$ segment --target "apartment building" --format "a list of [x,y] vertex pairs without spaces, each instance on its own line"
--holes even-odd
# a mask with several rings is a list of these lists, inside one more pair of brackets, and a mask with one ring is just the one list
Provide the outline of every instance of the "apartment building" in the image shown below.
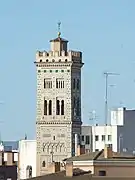
[[130,154],[135,152],[135,141],[133,140],[132,140],[135,135],[134,126],[135,128],[135,110],[123,108],[116,108],[118,109],[113,109],[111,112],[111,121],[110,125],[100,125],[96,124],[92,126],[82,126],[81,144],[85,145],[86,150],[93,151],[97,151],[103,149],[106,143],[107,144],[112,145],[113,151],[116,152],[125,152],[130,153]]

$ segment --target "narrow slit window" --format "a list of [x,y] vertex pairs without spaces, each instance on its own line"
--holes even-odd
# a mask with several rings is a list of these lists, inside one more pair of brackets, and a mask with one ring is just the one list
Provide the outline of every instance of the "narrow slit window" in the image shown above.
[[49,115],[52,115],[52,102],[53,101],[49,100]]
[[64,100],[62,100],[61,103],[61,115],[64,115]]
[[44,115],[47,115],[47,100],[44,100]]

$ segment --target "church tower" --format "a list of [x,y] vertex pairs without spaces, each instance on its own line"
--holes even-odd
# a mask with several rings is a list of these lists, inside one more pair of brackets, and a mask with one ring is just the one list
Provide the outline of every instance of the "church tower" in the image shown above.
[[50,51],[37,51],[36,55],[36,59],[35,63],[37,71],[37,109],[36,126],[37,148],[37,176],[45,174],[47,168],[51,162],[55,161],[59,162],[68,157],[75,156],[75,134],[80,135],[81,131],[81,123],[82,125],[81,116],[81,67],[83,66],[82,59],[82,52],[68,50],[68,41],[62,38],[61,39],[60,27],[60,23],[58,23],[59,30],[57,38],[50,40]]

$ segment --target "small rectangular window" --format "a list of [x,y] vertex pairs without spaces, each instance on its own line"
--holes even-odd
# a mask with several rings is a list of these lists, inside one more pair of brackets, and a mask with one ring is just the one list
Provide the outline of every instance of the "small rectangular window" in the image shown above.
[[70,70],[67,70],[67,72],[70,72]]
[[64,72],[64,70],[61,70],[61,72]]
[[108,135],[108,141],[111,141],[112,140],[112,136],[110,135]]
[[44,73],[46,73],[46,70],[44,70]]
[[85,144],[88,145],[90,144],[90,137],[87,135],[86,134]]
[[49,71],[52,72],[52,70]]
[[102,141],[105,141],[105,135],[102,135]]
[[99,140],[99,136],[97,134],[95,137],[95,141],[98,141]]
[[84,141],[84,136],[82,134],[81,139],[82,137],[82,141]]
[[55,70],[55,72],[58,72],[58,70]]

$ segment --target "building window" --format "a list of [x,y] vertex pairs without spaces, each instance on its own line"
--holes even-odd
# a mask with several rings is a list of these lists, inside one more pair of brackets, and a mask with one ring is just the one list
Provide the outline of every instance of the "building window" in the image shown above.
[[106,171],[102,170],[99,171],[99,176],[106,176]]
[[58,71],[59,70],[55,70],[56,74]]
[[70,72],[70,70],[67,70],[67,72]]
[[46,89],[50,88],[48,89],[52,88],[52,82],[50,78],[46,79],[44,79],[44,87],[45,89],[48,88]]
[[42,167],[45,167],[46,165],[45,161],[42,162]]
[[56,88],[58,88],[63,89],[64,87],[64,79],[63,78],[61,79],[56,79]]
[[58,99],[56,102],[56,115],[60,115],[60,101]]
[[44,100],[44,115],[47,115],[47,100]]
[[112,136],[110,135],[108,135],[108,141],[111,141],[112,140]]
[[102,141],[105,141],[105,135],[102,135]]
[[82,135],[81,138],[82,141],[84,141],[84,135]]
[[55,140],[55,136],[53,136],[53,140]]
[[88,145],[90,144],[90,138],[87,134],[85,141],[85,144]]
[[61,72],[64,72],[64,70],[61,70]]
[[98,141],[99,140],[99,136],[97,134],[95,137],[95,141]]
[[77,87],[78,91],[80,87],[80,83],[78,78],[77,80]]
[[73,89],[75,89],[76,83],[75,79],[73,79]]
[[77,116],[81,115],[80,114],[80,105],[79,96],[77,99]]
[[38,74],[39,73],[42,71],[38,70]]
[[61,115],[64,115],[64,100],[62,100],[61,103]]
[[52,102],[53,101],[49,100],[49,115],[52,115]]
[[44,70],[44,73],[46,73],[46,70]]
[[52,70],[50,70],[50,73],[52,73]]
[[32,178],[32,166],[29,166],[29,164],[26,168],[26,174],[27,178]]
[[96,152],[100,150],[99,149],[95,149]]

